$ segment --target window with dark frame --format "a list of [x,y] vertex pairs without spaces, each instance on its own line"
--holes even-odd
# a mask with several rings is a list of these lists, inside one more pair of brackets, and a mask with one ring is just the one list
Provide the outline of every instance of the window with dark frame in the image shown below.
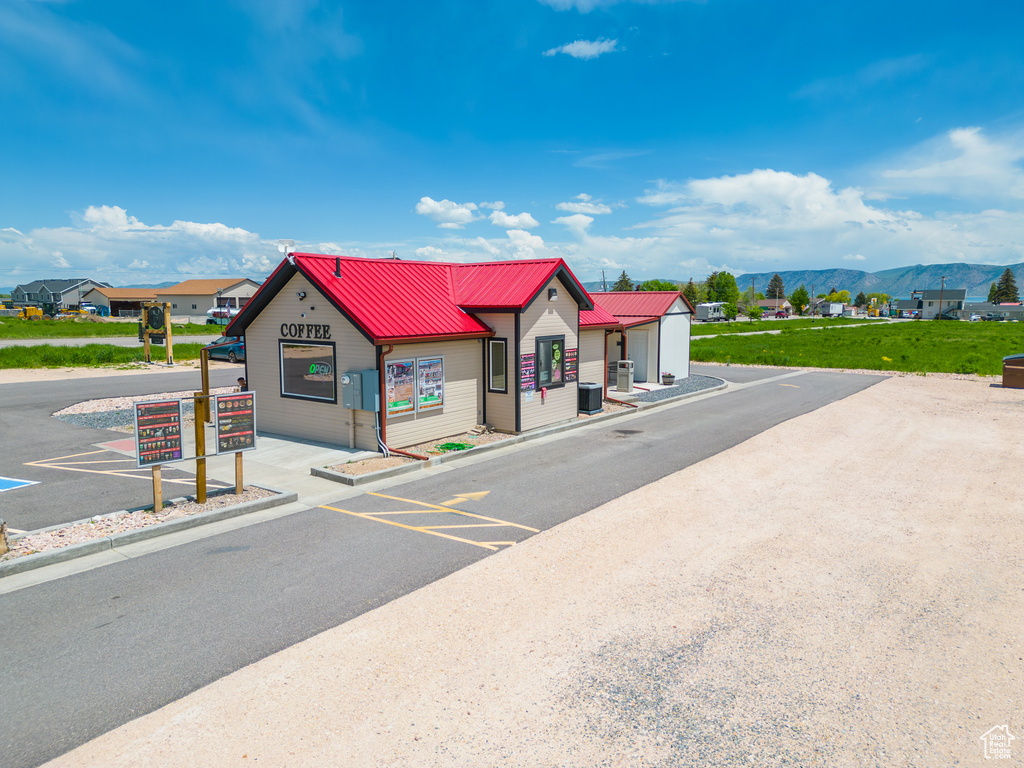
[[279,344],[281,383],[281,397],[312,400],[324,402],[337,402],[337,395],[335,373],[335,345],[331,343],[311,343],[295,342],[280,340]]
[[556,388],[565,386],[564,368],[565,362],[565,336],[548,336],[536,338],[536,388]]
[[488,341],[488,366],[489,372],[488,391],[496,393],[507,393],[507,340],[503,338],[493,338]]

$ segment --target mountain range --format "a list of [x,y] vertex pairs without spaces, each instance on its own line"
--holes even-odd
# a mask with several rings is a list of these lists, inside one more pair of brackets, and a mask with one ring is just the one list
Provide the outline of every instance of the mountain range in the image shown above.
[[[848,290],[853,297],[860,293],[883,292],[895,298],[908,298],[913,290],[939,290],[944,275],[946,289],[966,289],[967,297],[987,297],[991,284],[997,281],[1006,269],[1007,265],[992,265],[954,263],[901,267],[872,273],[850,269],[790,270],[774,272],[736,274],[737,283],[741,291],[750,286],[752,279],[757,292],[765,292],[769,282],[775,273],[782,278],[787,295],[801,285],[814,294],[826,293],[833,289]],[[1009,265],[1020,287],[1024,290],[1024,263]],[[587,291],[601,291],[602,281],[583,283]],[[677,278],[671,281],[684,285],[689,278],[681,280]],[[695,282],[706,278],[694,276]]]

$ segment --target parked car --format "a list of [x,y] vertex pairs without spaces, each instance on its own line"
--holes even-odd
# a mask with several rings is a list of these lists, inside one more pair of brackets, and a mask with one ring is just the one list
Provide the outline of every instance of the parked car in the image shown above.
[[208,354],[210,359],[222,359],[234,362],[245,361],[245,345],[243,337],[221,337],[212,342],[208,347]]
[[779,310],[775,312],[775,317],[778,318],[786,318],[790,315],[784,310]]
[[971,314],[969,319],[972,323],[973,322],[981,321],[982,319],[981,315],[977,314]]

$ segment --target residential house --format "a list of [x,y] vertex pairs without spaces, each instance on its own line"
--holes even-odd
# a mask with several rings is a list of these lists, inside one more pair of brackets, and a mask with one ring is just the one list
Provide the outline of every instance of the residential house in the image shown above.
[[10,296],[15,307],[52,305],[55,311],[72,308],[78,308],[89,291],[97,287],[110,287],[108,283],[86,278],[58,279],[49,279],[37,280],[27,284],[15,286]]
[[259,282],[246,278],[218,278],[216,279],[191,279],[170,287],[156,290],[156,300],[171,304],[171,315],[187,315],[193,317],[205,316],[210,309],[225,308],[236,309],[244,307],[260,286]]

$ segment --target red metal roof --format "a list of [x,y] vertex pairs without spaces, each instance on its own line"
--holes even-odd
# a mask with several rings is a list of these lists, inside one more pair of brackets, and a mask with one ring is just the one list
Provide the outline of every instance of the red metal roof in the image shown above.
[[676,299],[681,297],[681,293],[677,291],[638,291],[624,292],[595,292],[590,295],[606,310],[621,320],[628,318],[629,325],[635,324],[634,319],[640,317],[656,319],[664,315]]
[[[558,276],[584,312],[593,307],[593,300],[561,259],[465,264],[343,257],[304,253],[294,253],[283,261],[226,329],[240,335],[298,269],[375,344],[491,336],[494,331],[470,312],[491,309],[523,309],[530,303],[553,277]],[[606,313],[598,316],[614,325],[618,321]]]
[[378,344],[395,340],[408,341],[438,337],[468,337],[489,335],[493,332],[475,317],[462,310],[454,303],[450,265],[443,263],[374,259],[340,258],[341,278],[335,277],[336,257],[311,254],[293,253],[294,264]]
[[621,324],[617,318],[603,308],[595,301],[594,310],[581,310],[579,314],[579,324],[580,328],[589,328],[616,327]]

